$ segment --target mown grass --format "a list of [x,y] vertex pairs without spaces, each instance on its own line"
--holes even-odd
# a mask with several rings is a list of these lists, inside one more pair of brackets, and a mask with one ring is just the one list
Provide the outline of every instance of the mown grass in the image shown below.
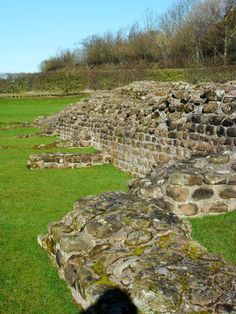
[[222,254],[225,258],[227,260],[236,264],[236,211],[234,211],[229,213],[221,215],[213,216],[206,216],[206,217],[190,219],[192,226],[192,235],[194,239],[198,241],[204,246],[211,252],[216,252]]
[[48,115],[61,110],[67,105],[71,103],[74,103],[80,100],[82,98],[80,96],[71,97],[51,98],[0,98],[0,123],[5,123],[26,122],[32,122],[36,117],[44,115]]
[[[73,302],[70,292],[65,285],[59,278],[47,255],[38,245],[36,239],[38,234],[45,233],[48,225],[51,221],[58,220],[66,213],[71,210],[75,200],[86,195],[96,194],[105,191],[126,190],[127,182],[130,178],[128,174],[120,171],[111,165],[98,166],[84,169],[36,170],[27,169],[26,164],[29,154],[40,153],[47,151],[71,151],[67,148],[34,149],[33,147],[40,144],[47,144],[57,140],[53,138],[44,138],[40,137],[20,138],[16,136],[30,133],[34,133],[39,130],[32,128],[26,129],[16,129],[0,130],[0,247],[1,251],[0,258],[0,313],[8,314],[13,313],[37,313],[50,314],[54,312],[58,314],[63,313],[79,313],[79,309]],[[193,237],[207,247],[210,251],[222,253],[229,261],[236,262],[235,242],[236,236],[235,224],[236,220],[236,212],[221,216],[207,217],[191,220],[193,227]],[[62,109],[67,100],[49,99],[45,105],[45,99],[32,101],[21,99],[7,101],[0,99],[0,122],[32,121],[36,116],[51,113]],[[93,152],[91,148],[74,150],[82,152]]]
[[[0,206],[0,246],[1,250],[0,259],[0,313],[78,313],[80,309],[73,303],[71,295],[64,282],[60,280],[56,271],[45,253],[39,246],[36,239],[38,234],[45,233],[48,225],[51,221],[58,220],[66,213],[71,210],[75,200],[86,195],[95,194],[105,191],[126,190],[126,186],[130,176],[118,170],[111,165],[100,166],[74,170],[68,169],[41,171],[43,170],[27,170],[26,163],[29,155],[33,153],[41,153],[47,151],[72,151],[67,148],[33,149],[34,145],[47,144],[56,140],[51,138],[34,137],[30,138],[17,138],[18,135],[33,133],[37,130],[31,129],[0,130],[0,146],[8,145],[8,148],[0,148],[0,189],[1,193]],[[1,114],[0,122],[13,121],[27,121],[28,118],[32,119],[39,114],[44,114],[56,111],[64,106],[65,102],[53,100],[51,105],[49,101],[46,106],[42,98],[42,106],[38,99],[30,104],[27,98],[27,104],[20,108],[20,104],[11,107],[12,112],[7,108],[10,103],[0,101]],[[91,148],[74,150],[83,152],[93,152]]]

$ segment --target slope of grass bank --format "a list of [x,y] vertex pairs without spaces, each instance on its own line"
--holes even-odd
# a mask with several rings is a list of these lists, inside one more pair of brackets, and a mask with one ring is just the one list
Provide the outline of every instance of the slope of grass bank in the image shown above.
[[[222,66],[207,66],[188,68],[160,68],[158,64],[154,63],[134,62],[133,63],[115,64],[106,64],[92,67],[82,66],[73,69],[63,70],[47,73],[40,73],[28,74],[23,78],[19,78],[19,80],[25,80],[25,88],[20,95],[27,93],[61,94],[65,93],[60,85],[67,85],[67,92],[75,93],[74,92],[80,93],[82,89],[111,89],[119,86],[126,85],[134,81],[148,80],[161,81],[159,82],[168,81],[174,82],[179,81],[185,81],[191,83],[196,83],[204,81],[209,82],[216,82],[223,83],[227,81],[235,80],[236,74],[236,65]],[[3,83],[0,79],[0,93],[4,93]],[[74,82],[78,83],[78,87],[75,88]]]

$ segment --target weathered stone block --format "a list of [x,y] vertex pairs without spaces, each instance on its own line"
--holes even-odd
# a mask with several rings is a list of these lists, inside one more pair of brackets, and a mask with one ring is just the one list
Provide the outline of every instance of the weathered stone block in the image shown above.
[[173,94],[173,97],[177,98],[175,99],[180,99],[185,98],[189,95],[187,94],[185,89],[178,89],[180,90],[176,89],[178,90],[174,90],[172,94]]
[[188,103],[189,104],[185,104],[184,107],[184,111],[185,113],[189,113],[193,111],[194,110],[194,106],[192,104]]
[[228,138],[227,137],[223,143],[223,145],[232,146],[233,146],[233,139],[229,137]]
[[224,113],[228,115],[236,111],[236,104],[235,100],[233,100],[228,103],[224,103],[221,108]]
[[222,122],[222,126],[229,127],[234,125],[234,120],[233,120],[229,118],[225,118]]
[[176,186],[167,186],[166,189],[167,196],[168,196],[175,200],[179,202],[184,202],[186,201],[188,197],[190,192],[188,188],[184,187]]
[[87,235],[85,233],[81,233],[78,235],[72,235],[68,234],[64,235],[60,238],[60,245],[62,250],[68,253],[70,252],[77,251],[81,251],[81,252],[88,249],[88,248],[92,247],[93,244],[91,238]]
[[199,210],[197,205],[196,204],[188,203],[189,204],[185,204],[179,205],[179,209],[182,214],[188,216],[196,215],[198,213],[198,209]]
[[197,127],[197,132],[200,133],[204,133],[205,127],[203,124],[199,124]]
[[227,135],[230,137],[236,137],[236,126],[235,128],[231,127],[227,129]]
[[205,143],[198,143],[197,145],[192,148],[198,151],[203,152],[207,151],[207,144]]
[[228,207],[225,203],[221,202],[218,202],[212,205],[211,206],[209,210],[209,212],[215,213],[222,212],[227,212],[228,208]]
[[192,122],[194,123],[198,123],[196,124],[201,123],[201,115],[199,114],[197,115],[192,115]]
[[159,162],[163,164],[164,164],[170,161],[171,159],[171,157],[169,155],[165,154],[159,154]]
[[216,213],[227,212],[228,210],[228,206],[223,202],[217,201],[219,202],[212,203],[214,204],[207,202],[209,203],[204,203],[202,206],[202,213]]
[[[174,207],[173,203],[170,202],[165,200],[166,199],[160,198],[159,197],[156,201],[156,203],[158,206],[159,207],[164,210],[172,212],[174,211]],[[160,189],[160,194],[161,196],[162,192]],[[153,197],[155,197],[154,195]]]
[[231,198],[235,199],[236,197],[236,189],[230,188],[225,188],[224,190],[220,191],[219,196],[224,199],[231,199]]
[[214,115],[215,116],[211,117],[210,121],[209,121],[211,125],[216,125],[214,126],[221,125],[222,121],[225,117],[226,116]]
[[[71,256],[67,261],[64,268],[64,273],[65,279],[68,283],[70,286],[74,286],[77,280],[78,280],[78,276],[77,271],[82,265],[82,260],[80,257],[76,256]],[[63,265],[59,266],[60,267]]]
[[218,108],[218,103],[213,101],[209,101],[209,103],[204,104],[203,107],[203,113],[214,113]]
[[172,173],[169,177],[169,183],[173,185],[178,185],[183,186],[187,185],[191,186],[196,185],[202,185],[203,181],[203,179],[201,175],[184,173],[185,172],[175,172],[177,173]]
[[195,190],[192,195],[192,198],[197,201],[201,200],[208,199],[212,198],[214,194],[213,190],[209,188],[199,188]]
[[216,90],[213,90],[206,88],[206,90],[205,90],[203,95],[201,95],[209,101],[212,101],[217,100],[217,95],[215,91]]

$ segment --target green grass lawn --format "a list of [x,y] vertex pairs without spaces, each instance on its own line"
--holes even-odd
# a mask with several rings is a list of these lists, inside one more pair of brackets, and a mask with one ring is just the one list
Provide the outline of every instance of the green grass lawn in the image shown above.
[[[56,269],[52,265],[47,255],[37,244],[37,235],[46,232],[48,224],[52,221],[60,219],[66,213],[71,210],[75,200],[83,196],[107,191],[126,190],[126,186],[130,176],[109,165],[73,170],[69,169],[53,170],[27,170],[26,163],[29,155],[33,153],[42,153],[48,151],[72,151],[68,148],[52,148],[45,150],[33,149],[34,145],[45,144],[55,141],[55,138],[43,138],[39,137],[25,138],[19,138],[15,136],[38,131],[31,128],[31,129],[0,130],[0,147],[8,144],[8,148],[0,148],[0,246],[1,250],[0,259],[0,313],[58,313],[78,313],[78,308],[73,302],[70,292],[63,281],[59,279]],[[64,99],[51,99],[46,101],[37,99],[30,104],[29,99],[12,100],[13,103],[0,99],[0,122],[30,121],[39,114],[46,114],[62,109],[66,102]],[[73,149],[73,151],[90,152],[95,151],[89,147],[82,149]]]
[[[0,313],[33,313],[37,314],[66,313],[79,313],[78,308],[73,302],[70,292],[63,281],[59,279],[58,275],[47,255],[39,246],[36,239],[38,234],[45,233],[49,223],[59,219],[66,213],[71,210],[75,200],[86,195],[91,195],[106,191],[126,190],[127,182],[130,178],[128,174],[120,171],[111,165],[107,165],[81,169],[39,170],[27,170],[26,163],[29,155],[35,153],[42,153],[48,151],[72,151],[68,148],[52,148],[45,150],[32,148],[40,144],[47,144],[57,140],[53,138],[32,137],[28,138],[20,138],[16,136],[28,133],[35,133],[37,129],[26,129],[0,130],[0,247],[1,251],[0,258]],[[230,261],[236,262],[235,241],[236,235],[235,230],[236,212],[221,216],[207,217],[191,220],[193,225],[193,236],[202,243],[211,251],[221,252]],[[61,109],[67,104],[68,100],[64,99],[0,99],[0,123],[10,123],[20,121],[32,121],[35,117],[55,112]],[[74,151],[93,152],[92,148],[78,149]],[[74,97],[73,101],[79,100]],[[71,97],[68,102],[72,102]]]
[[192,235],[194,239],[198,241],[204,246],[211,252],[217,252],[222,254],[225,258],[227,260],[236,264],[236,211],[234,211],[229,213],[221,215],[213,216],[208,216],[201,218],[196,218],[190,219],[192,226]]
[[67,98],[66,97],[56,98],[0,98],[0,123],[28,122],[32,122],[36,117],[44,115],[48,115],[61,110],[67,105],[71,103],[74,103],[80,100],[82,98],[80,96],[71,97]]

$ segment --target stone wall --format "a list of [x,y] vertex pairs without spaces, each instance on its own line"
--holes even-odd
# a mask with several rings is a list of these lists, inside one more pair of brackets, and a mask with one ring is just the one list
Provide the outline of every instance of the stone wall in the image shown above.
[[236,102],[232,90],[236,89],[236,84],[201,84],[197,85],[148,82],[135,82],[127,86],[110,91],[99,91],[90,98],[70,107],[67,107],[64,111],[57,115],[50,127],[50,132],[59,134],[62,139],[71,140],[75,146],[93,146],[106,152],[112,157],[113,163],[123,170],[129,171],[134,174],[142,176],[155,167],[161,165],[172,163],[177,159],[185,159],[197,154],[205,155],[227,150],[235,151],[236,143]]
[[[60,221],[52,223],[49,227],[48,234],[38,237],[39,244],[47,250],[72,292],[74,299],[85,309],[95,302],[106,291],[115,287],[127,291],[139,312],[146,314],[164,313],[168,314],[213,313],[236,313],[236,266],[227,263],[220,255],[209,253],[191,238],[191,227],[180,215],[194,215],[223,212],[235,209],[236,189],[236,157],[235,153],[236,141],[236,100],[230,92],[236,88],[235,84],[217,85],[158,84],[154,82],[139,82],[108,92],[98,92],[92,97],[66,109],[49,120],[48,134],[59,134],[61,138],[76,146],[93,146],[102,150],[116,166],[139,176],[130,185],[130,193],[106,193],[96,196],[87,197],[76,202],[73,211],[69,213]],[[33,165],[38,163],[44,166],[51,163],[58,165],[68,163],[67,156],[53,154],[53,156],[31,157]]]
[[143,178],[137,179],[129,183],[131,191],[135,194],[144,198],[157,199],[159,206],[164,209],[168,208],[172,211],[180,215],[190,216],[201,215],[212,213],[213,214],[236,210],[236,156],[230,157],[230,153],[226,153],[209,156],[205,158],[199,157],[192,157],[191,159],[183,161],[178,161],[173,165],[154,169]]
[[[83,198],[76,203],[73,211],[67,214],[62,220],[51,224],[47,235],[38,237],[39,244],[46,249],[57,266],[60,273],[70,288],[74,298],[84,309],[95,303],[97,299],[110,289],[118,288],[126,291],[130,295],[140,314],[159,314],[222,313],[236,313],[236,267],[226,262],[221,256],[207,252],[203,247],[191,239],[191,231],[189,225],[184,221],[167,209],[163,210],[156,199],[149,200],[141,198],[133,194],[123,193],[105,193],[101,195]],[[103,297],[103,310],[90,313],[128,313],[122,306],[111,311],[117,300],[110,302],[107,306]]]
[[131,188],[132,192],[146,198],[158,198],[166,207],[168,202],[175,213],[186,215],[201,215],[207,213],[217,213],[235,210],[236,185],[236,84],[203,84],[197,85],[148,82],[135,82],[127,86],[110,91],[98,91],[90,98],[71,106],[51,117],[39,119],[41,125],[47,123],[49,134],[59,134],[62,140],[66,141],[74,146],[94,146],[102,151],[104,158],[99,154],[92,155],[54,154],[31,156],[28,165],[29,167],[54,168],[80,167],[98,164],[110,161],[123,170],[129,171],[139,177],[144,178],[132,183]]
[[97,152],[92,154],[76,153],[54,153],[38,154],[30,155],[27,165],[30,169],[40,168],[43,169],[50,169],[54,168],[55,169],[72,168],[72,169],[84,167],[88,167],[92,166],[105,164],[110,162],[110,158],[107,156],[105,157],[101,152]]

